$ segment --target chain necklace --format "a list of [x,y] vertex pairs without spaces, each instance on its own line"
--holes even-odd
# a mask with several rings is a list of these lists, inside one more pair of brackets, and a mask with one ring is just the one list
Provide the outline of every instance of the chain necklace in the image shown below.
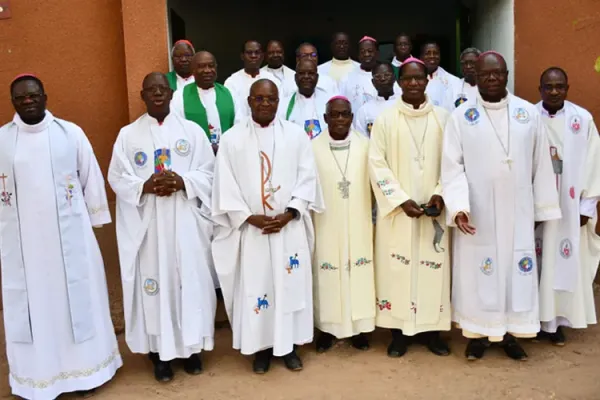
[[343,199],[349,199],[349,187],[351,183],[346,177],[349,160],[351,140],[348,145],[345,166],[343,171],[336,157],[330,143],[330,150],[332,154],[334,160],[339,171],[342,176],[342,180],[337,183],[337,187]]
[[426,121],[425,127],[421,141],[420,145],[418,144],[412,129],[405,114],[403,114],[406,124],[408,128],[414,145],[417,152],[417,156],[413,159],[419,163],[420,168],[423,168],[423,164],[424,158],[422,154],[427,131],[428,130],[429,116],[428,114],[425,115]]
[[481,105],[492,127],[496,137],[498,141],[501,145],[506,158],[503,163],[507,164],[510,171],[511,169],[512,161],[510,157],[511,140],[510,129],[510,117],[509,106],[507,103],[506,108],[507,122],[507,126],[508,132],[507,145],[505,146],[497,129],[493,122],[493,121],[490,117],[485,105]]

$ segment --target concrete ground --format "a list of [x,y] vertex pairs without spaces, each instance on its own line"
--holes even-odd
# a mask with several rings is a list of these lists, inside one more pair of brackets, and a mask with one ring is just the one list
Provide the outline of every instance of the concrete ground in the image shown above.
[[[169,384],[160,384],[154,381],[151,364],[145,356],[131,354],[125,345],[123,336],[118,337],[125,364],[113,380],[98,390],[93,398],[105,400],[198,399],[214,400],[251,399],[287,400],[304,399],[318,400],[353,399],[425,399],[464,400],[487,399],[536,400],[549,399],[572,400],[600,400],[600,327],[595,326],[585,331],[566,330],[568,344],[562,348],[554,347],[547,343],[524,342],[524,347],[531,358],[526,362],[516,362],[506,358],[500,349],[490,349],[482,360],[468,363],[463,355],[466,342],[455,329],[448,335],[453,352],[451,356],[442,358],[431,355],[424,346],[413,345],[405,356],[399,359],[391,359],[386,356],[389,333],[381,329],[372,335],[372,348],[365,352],[356,351],[346,342],[340,342],[326,354],[316,354],[313,345],[305,345],[299,352],[304,361],[305,370],[295,373],[287,371],[281,361],[275,361],[269,373],[260,377],[251,372],[251,360],[231,349],[231,333],[228,327],[216,330],[216,349],[203,354],[205,372],[199,376],[187,376],[180,365],[175,366],[175,379]],[[3,353],[0,362],[0,399],[11,399],[6,358]],[[60,398],[70,399],[76,396],[67,395]]]

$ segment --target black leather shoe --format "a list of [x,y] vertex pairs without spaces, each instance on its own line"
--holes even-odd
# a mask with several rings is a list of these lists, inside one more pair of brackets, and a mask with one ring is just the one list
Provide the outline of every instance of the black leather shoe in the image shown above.
[[272,354],[272,349],[268,349],[256,353],[253,363],[253,371],[257,374],[264,374],[269,371]]
[[388,347],[387,352],[388,356],[396,358],[401,357],[407,352],[407,338],[403,335],[402,330],[392,329],[392,337],[393,337],[392,341]]
[[470,339],[466,348],[465,353],[466,358],[470,361],[478,360],[482,358],[484,354],[486,349],[489,347],[489,343],[487,339]]
[[501,345],[505,352],[508,357],[514,360],[521,361],[525,361],[529,358],[526,353],[523,349],[513,337],[511,337],[504,341]]
[[357,349],[365,351],[369,349],[370,347],[369,342],[367,336],[363,333],[361,333],[357,335],[352,337],[351,340],[352,346]]
[[203,369],[202,362],[200,356],[197,354],[192,354],[189,358],[185,359],[183,363],[185,372],[191,375],[197,375],[201,373]]
[[301,360],[294,350],[293,351],[284,356],[283,355],[283,360],[287,368],[292,371],[300,371],[303,369],[303,365]]
[[319,353],[323,353],[330,349],[333,345],[335,338],[334,336],[330,334],[325,332],[321,332],[321,333],[316,341],[316,351]]
[[162,382],[168,382],[172,380],[174,376],[174,374],[171,367],[170,362],[160,361],[160,360],[154,364],[154,374],[157,381]]
[[91,397],[95,394],[95,390],[97,389],[89,389],[91,390],[76,391],[77,395],[82,398],[87,398]]
[[566,341],[566,338],[562,329],[563,328],[559,326],[556,332],[554,333],[549,333],[547,334],[552,344],[556,346],[564,346]]
[[437,332],[428,332],[427,347],[433,354],[440,356],[447,356],[450,354],[450,350],[448,344],[441,338],[440,333],[436,331]]

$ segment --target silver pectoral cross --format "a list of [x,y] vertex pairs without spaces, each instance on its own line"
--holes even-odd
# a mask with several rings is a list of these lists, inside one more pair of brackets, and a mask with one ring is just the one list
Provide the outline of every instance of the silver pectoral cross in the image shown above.
[[268,193],[273,194],[275,194],[280,188],[280,186],[274,188],[271,181],[268,181],[267,187],[265,191]]
[[337,184],[338,190],[339,190],[341,194],[343,199],[348,199],[349,197],[349,187],[351,183],[352,182],[348,181],[344,176],[343,180],[338,182]]

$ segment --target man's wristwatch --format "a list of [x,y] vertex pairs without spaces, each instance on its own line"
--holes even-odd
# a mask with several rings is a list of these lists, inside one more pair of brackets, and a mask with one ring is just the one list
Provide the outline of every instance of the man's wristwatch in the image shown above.
[[288,212],[289,212],[293,215],[293,219],[298,219],[300,217],[300,213],[297,209],[289,207],[285,209],[286,214]]

